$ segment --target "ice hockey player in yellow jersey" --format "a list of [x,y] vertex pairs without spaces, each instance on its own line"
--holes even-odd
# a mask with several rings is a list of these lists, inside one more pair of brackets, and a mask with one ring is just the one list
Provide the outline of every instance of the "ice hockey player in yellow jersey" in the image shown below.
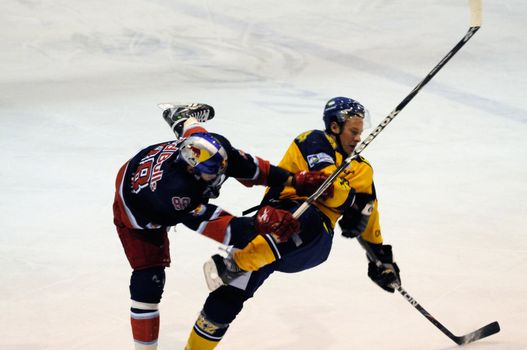
[[[393,283],[400,283],[399,269],[392,256],[392,246],[384,245],[379,222],[378,206],[371,164],[362,157],[357,157],[339,176],[330,188],[299,217],[301,226],[300,237],[303,243],[298,246],[291,240],[273,234],[255,235],[255,223],[265,223],[273,213],[269,208],[277,208],[293,212],[307,199],[307,194],[298,192],[294,187],[283,185],[269,187],[255,217],[238,217],[231,220],[229,229],[239,237],[246,236],[245,240],[240,239],[226,258],[216,255],[205,265],[207,281],[211,291],[189,337],[186,350],[210,350],[216,347],[231,323],[242,309],[245,301],[253,296],[256,291],[274,271],[290,273],[302,271],[317,266],[326,260],[331,250],[334,229],[338,221],[343,236],[353,238],[360,235],[371,247],[383,264],[380,268],[370,261],[368,265],[368,276],[384,290],[394,293]],[[279,164],[281,168],[297,174],[306,170],[306,176],[316,176],[316,170],[324,178],[331,174],[355,148],[360,143],[367,111],[358,101],[345,97],[336,97],[329,100],[325,106],[323,116],[325,130],[311,130],[302,133],[294,139]]]

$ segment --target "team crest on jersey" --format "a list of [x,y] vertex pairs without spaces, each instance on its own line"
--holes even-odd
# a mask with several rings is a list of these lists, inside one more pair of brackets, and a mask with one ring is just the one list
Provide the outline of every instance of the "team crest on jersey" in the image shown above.
[[341,187],[344,188],[349,191],[351,190],[351,186],[349,182],[346,178],[342,177],[341,176],[338,180]]
[[307,156],[307,160],[310,168],[313,168],[316,164],[324,162],[327,163],[333,164],[334,162],[333,158],[329,155],[325,153],[320,153],[316,154],[312,154]]

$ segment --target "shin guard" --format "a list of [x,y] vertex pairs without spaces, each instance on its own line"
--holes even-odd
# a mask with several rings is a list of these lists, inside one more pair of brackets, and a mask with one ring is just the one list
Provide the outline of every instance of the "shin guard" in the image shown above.
[[158,341],[160,318],[158,308],[158,304],[151,304],[132,301],[131,316],[131,324],[135,347],[136,350],[156,350]]

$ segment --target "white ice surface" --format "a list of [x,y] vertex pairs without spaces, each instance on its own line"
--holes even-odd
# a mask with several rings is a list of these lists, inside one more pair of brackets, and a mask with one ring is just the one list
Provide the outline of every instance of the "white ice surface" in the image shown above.
[[[141,147],[173,138],[155,105],[161,102],[208,102],[216,108],[217,117],[206,127],[229,137],[234,145],[277,163],[292,138],[304,130],[321,127],[321,109],[328,98],[344,94],[362,101],[372,112],[373,126],[380,122],[462,37],[468,28],[468,7],[465,0],[248,1],[132,0],[2,0],[0,14],[0,148],[4,156],[0,170],[0,350],[59,349],[132,349],[129,321],[129,267],[113,227],[111,210],[115,174],[121,164]],[[519,0],[484,0],[484,22],[481,30],[363,153],[374,165],[385,241],[393,244],[405,288],[427,309],[458,336],[498,319],[502,332],[465,348],[482,350],[527,349],[527,203],[527,67],[527,2]],[[451,349],[458,348],[399,295],[386,294],[367,279],[364,254],[356,242],[343,239],[337,231],[331,258],[318,268],[292,275],[274,274],[236,319],[218,349],[420,349]],[[207,294],[201,271],[202,263],[217,250],[217,244],[183,228],[171,234],[173,266],[167,270],[159,350],[181,349]],[[229,181],[217,203],[237,214],[261,200],[262,188],[248,189]]]

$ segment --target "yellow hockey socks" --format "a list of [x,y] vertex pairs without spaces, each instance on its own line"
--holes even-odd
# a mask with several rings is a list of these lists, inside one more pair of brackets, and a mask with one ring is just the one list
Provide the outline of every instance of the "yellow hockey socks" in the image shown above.
[[212,321],[208,320],[203,312],[201,312],[190,334],[184,350],[212,350],[218,345],[228,328],[229,324],[219,324]]

